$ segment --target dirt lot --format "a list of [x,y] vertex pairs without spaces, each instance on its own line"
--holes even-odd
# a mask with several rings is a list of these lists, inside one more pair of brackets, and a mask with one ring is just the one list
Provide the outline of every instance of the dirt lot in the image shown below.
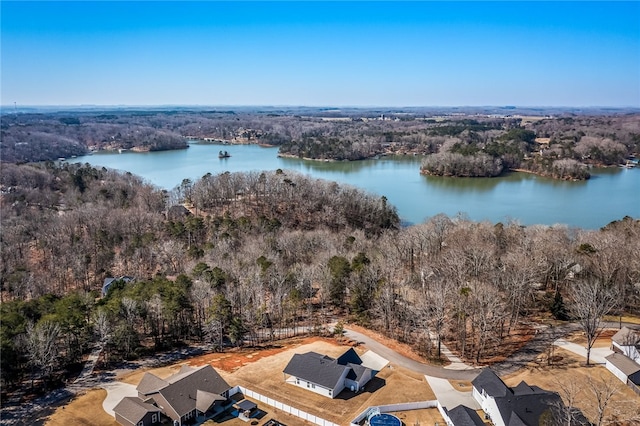
[[[329,340],[302,341],[302,342],[268,357],[261,358],[259,362],[244,364],[242,369],[231,372],[220,369],[220,374],[230,383],[239,384],[262,394],[339,424],[345,424],[369,406],[392,403],[431,400],[435,397],[423,376],[397,367],[387,367],[367,384],[364,391],[356,394],[346,390],[333,400],[311,392],[307,392],[293,385],[284,383],[283,369],[294,354],[312,351],[337,357],[347,350],[349,346],[342,346]],[[198,360],[192,360],[191,364],[195,366]],[[363,349],[357,348],[358,353],[364,353]]]
[[[384,368],[358,395],[346,390],[333,400],[285,383],[282,371],[294,353],[313,351],[337,357],[349,348],[348,342],[314,337],[295,339],[262,349],[243,349],[222,353],[213,353],[190,359],[186,363],[193,366],[210,364],[232,385],[240,384],[255,391],[339,424],[345,424],[369,406],[436,399],[423,376],[395,366]],[[56,411],[50,418],[47,424],[56,425],[68,424],[75,425],[92,424],[110,426],[117,424],[112,417],[95,407],[100,406],[106,395],[105,390],[93,390]],[[444,423],[436,409],[394,413],[408,425]],[[117,378],[124,382],[137,385],[147,370],[162,378],[168,377],[179,370],[182,363],[162,368],[139,370]],[[260,420],[260,425],[273,417],[290,426],[305,426],[307,422],[263,404],[257,404],[267,413]],[[223,422],[225,426],[247,425],[240,420],[230,419]],[[361,354],[365,352],[364,348],[356,347],[356,351]],[[206,426],[221,424],[210,420]],[[91,413],[91,421],[87,420],[85,413]],[[407,348],[399,348],[406,353],[411,353]],[[100,411],[99,418],[93,415]]]
[[590,380],[594,382],[596,387],[602,387],[605,383],[609,383],[617,389],[606,411],[605,424],[615,424],[615,420],[625,420],[636,419],[640,421],[640,397],[614,376],[602,366],[595,366],[587,367],[583,364],[585,359],[557,347],[554,354],[559,358],[552,366],[546,366],[544,362],[537,365],[532,363],[526,368],[504,378],[505,383],[510,386],[515,386],[523,380],[532,385],[536,385],[542,388],[559,392],[562,397],[561,384],[575,383],[579,391],[576,405],[590,421],[594,421],[596,415],[595,408],[597,404],[596,395],[589,385]]

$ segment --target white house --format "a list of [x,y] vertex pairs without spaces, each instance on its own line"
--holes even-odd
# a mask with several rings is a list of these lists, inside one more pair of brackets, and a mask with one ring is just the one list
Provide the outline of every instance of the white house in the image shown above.
[[509,388],[491,369],[486,368],[472,381],[473,389],[472,394],[484,411],[488,415],[495,426],[510,426],[514,425],[535,426],[540,425],[540,417],[547,412],[557,406],[561,406],[562,400],[557,393],[548,391],[535,386],[531,386],[523,381],[515,387]]
[[618,353],[614,353],[606,357],[606,368],[624,383],[626,384],[630,381],[640,387],[640,365],[624,355]]
[[359,392],[373,376],[373,371],[361,365],[362,361],[353,349],[350,349],[338,358],[334,359],[328,356],[312,352],[294,355],[283,371],[285,375],[285,382],[295,385],[330,398],[335,398],[342,390],[346,388],[354,392]]
[[625,326],[612,336],[612,345],[611,349],[615,352],[622,354],[634,361],[640,363],[640,332],[632,330]]

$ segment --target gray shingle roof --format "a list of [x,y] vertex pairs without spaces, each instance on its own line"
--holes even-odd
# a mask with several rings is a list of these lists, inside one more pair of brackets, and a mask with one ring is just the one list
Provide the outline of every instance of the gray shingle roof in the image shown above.
[[612,336],[611,340],[621,346],[635,346],[640,344],[640,332],[632,330],[625,326],[623,327],[616,333]]
[[621,371],[628,376],[632,375],[640,371],[640,365],[629,358],[621,354],[617,353],[614,353],[604,358],[609,362]]
[[114,412],[121,416],[132,423],[135,424],[142,420],[147,413],[159,413],[160,409],[157,407],[146,403],[136,397],[124,397],[114,408]]
[[151,373],[146,372],[140,382],[136,388],[138,392],[144,395],[149,395],[153,393],[157,393],[161,389],[169,385],[168,382],[158,377]]
[[472,381],[472,385],[480,391],[484,390],[489,395],[493,397],[499,397],[507,395],[510,391],[508,387],[504,383],[490,368],[486,368]]
[[313,352],[308,352],[304,354],[295,354],[285,368],[283,373],[294,376],[309,382],[314,383],[329,389],[333,389],[342,375],[349,367],[337,364],[333,358]]
[[463,405],[459,405],[451,410],[446,410],[448,416],[455,426],[485,426],[485,424],[477,413],[477,412],[470,408]]
[[176,412],[182,416],[192,411],[196,408],[197,392],[202,391],[214,394],[221,394],[231,388],[224,380],[209,364],[205,366],[197,369],[182,369],[177,373],[165,380],[171,384],[159,390],[160,395],[162,395]]
[[220,395],[200,390],[197,390],[196,395],[196,408],[201,412],[206,412],[213,407],[216,401],[224,401],[227,399]]
[[496,404],[505,423],[510,426],[538,426],[540,423],[540,417],[547,411],[563,403],[559,395],[553,392],[541,390],[533,393],[522,395],[508,395],[504,397],[495,398]]
[[538,426],[540,417],[542,414],[551,409],[562,404],[560,396],[556,393],[545,390],[538,387],[529,385],[523,381],[515,387],[509,388],[491,369],[487,368],[471,382],[473,386],[480,391],[484,390],[489,396],[493,397],[503,420],[509,426]]

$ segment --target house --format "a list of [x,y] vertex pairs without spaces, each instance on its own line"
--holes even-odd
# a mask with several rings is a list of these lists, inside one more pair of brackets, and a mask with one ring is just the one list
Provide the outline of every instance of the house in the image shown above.
[[640,386],[640,365],[636,362],[624,355],[619,353],[615,353],[606,357],[606,368],[624,383],[627,384],[630,382],[637,386]]
[[362,366],[362,360],[352,347],[339,357],[335,359],[328,356],[312,352],[294,355],[283,371],[286,382],[334,399],[343,389],[347,388],[354,392],[359,392],[374,375],[372,369]]
[[611,349],[615,352],[622,354],[634,361],[640,363],[640,332],[630,329],[625,326],[620,329],[617,333],[612,336],[612,344]]
[[446,415],[447,416],[443,416],[445,420],[449,426],[486,426],[485,424],[476,411],[470,408],[463,405],[459,405],[454,408],[450,410],[443,408]]
[[141,399],[134,397],[124,397],[114,408],[116,421],[122,425],[129,426],[152,426],[160,423],[160,409],[154,405],[143,402]]
[[172,221],[176,221],[183,220],[187,217],[191,215],[191,213],[185,206],[181,205],[174,205],[167,210],[166,215],[167,220]]
[[126,276],[122,276],[118,277],[109,277],[105,278],[103,284],[101,292],[103,298],[104,297],[106,296],[111,286],[115,283],[119,281],[121,281],[125,283],[129,283],[134,281],[135,279],[134,277]]
[[[160,378],[151,373],[145,373],[137,387],[138,397],[122,405],[124,400],[114,408],[116,418],[123,426],[131,423],[121,422],[119,418],[125,418],[132,402],[147,408],[154,407],[165,416],[172,419],[174,425],[178,426],[192,422],[200,416],[207,417],[223,410],[224,405],[228,399],[230,387],[222,377],[209,365],[198,368],[189,367],[185,365],[175,374],[165,379]],[[144,423],[136,423],[141,426],[148,426]]]
[[473,389],[472,393],[486,414],[496,426],[536,426],[540,424],[540,419],[556,408],[562,407],[562,400],[557,393],[545,390],[535,386],[531,386],[523,381],[515,387],[508,387],[491,369],[486,368],[472,381]]

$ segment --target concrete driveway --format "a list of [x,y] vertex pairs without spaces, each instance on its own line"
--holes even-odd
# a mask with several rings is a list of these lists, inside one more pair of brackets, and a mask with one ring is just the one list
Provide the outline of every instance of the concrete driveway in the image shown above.
[[115,416],[113,410],[116,405],[120,402],[122,398],[129,396],[137,396],[136,386],[121,382],[116,381],[102,384],[101,387],[107,391],[107,396],[103,403],[103,408],[105,412],[112,416]]
[[[569,351],[585,358],[586,360],[587,352],[586,348],[582,345],[566,341],[565,339],[557,339],[554,343],[554,345],[561,348]],[[614,353],[608,348],[592,348],[590,355],[590,363],[597,364],[605,364],[606,362],[605,357]]]
[[442,406],[450,410],[461,404],[473,409],[477,410],[481,408],[477,401],[473,397],[471,391],[462,392],[455,389],[447,379],[425,376],[426,380],[433,391],[437,399]]

